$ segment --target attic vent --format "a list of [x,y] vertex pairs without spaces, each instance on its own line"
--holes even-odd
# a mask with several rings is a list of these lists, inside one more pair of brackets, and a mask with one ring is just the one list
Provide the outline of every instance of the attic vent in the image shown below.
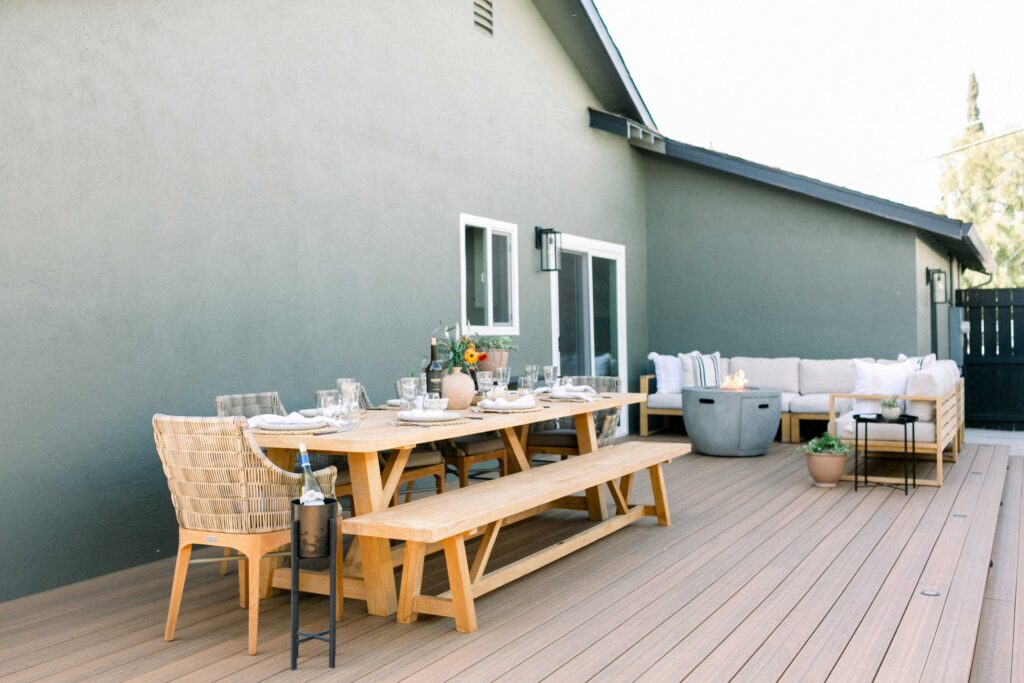
[[474,25],[489,35],[493,35],[493,0],[473,0]]

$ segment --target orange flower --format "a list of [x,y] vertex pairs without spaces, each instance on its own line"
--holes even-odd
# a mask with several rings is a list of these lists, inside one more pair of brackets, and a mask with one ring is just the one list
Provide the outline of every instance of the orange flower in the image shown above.
[[479,354],[472,349],[467,349],[464,354],[463,357],[466,363],[470,365],[474,365],[479,359]]
[[478,362],[487,360],[489,354],[485,353],[479,353],[477,358]]

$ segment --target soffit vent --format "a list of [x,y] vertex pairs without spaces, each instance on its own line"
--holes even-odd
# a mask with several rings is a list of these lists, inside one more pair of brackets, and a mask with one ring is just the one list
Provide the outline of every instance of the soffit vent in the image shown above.
[[493,35],[493,0],[473,0],[474,25],[481,30],[489,35]]

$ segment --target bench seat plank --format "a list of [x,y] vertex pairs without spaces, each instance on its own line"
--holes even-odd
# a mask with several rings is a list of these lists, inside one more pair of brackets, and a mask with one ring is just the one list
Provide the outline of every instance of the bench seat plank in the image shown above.
[[588,488],[604,485],[608,481],[666,462],[691,451],[688,444],[678,443],[629,442],[600,449],[595,452],[446,493],[417,500],[396,507],[342,520],[343,533],[427,543],[432,543],[473,530],[530,508],[538,507]]

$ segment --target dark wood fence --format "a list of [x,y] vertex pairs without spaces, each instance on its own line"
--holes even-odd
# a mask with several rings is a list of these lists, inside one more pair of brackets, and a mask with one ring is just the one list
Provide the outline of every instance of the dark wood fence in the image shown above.
[[967,425],[976,427],[1018,430],[1024,429],[1024,288],[1012,289],[980,289],[956,290],[956,305],[964,309],[965,318],[971,324],[964,350],[965,408]]

